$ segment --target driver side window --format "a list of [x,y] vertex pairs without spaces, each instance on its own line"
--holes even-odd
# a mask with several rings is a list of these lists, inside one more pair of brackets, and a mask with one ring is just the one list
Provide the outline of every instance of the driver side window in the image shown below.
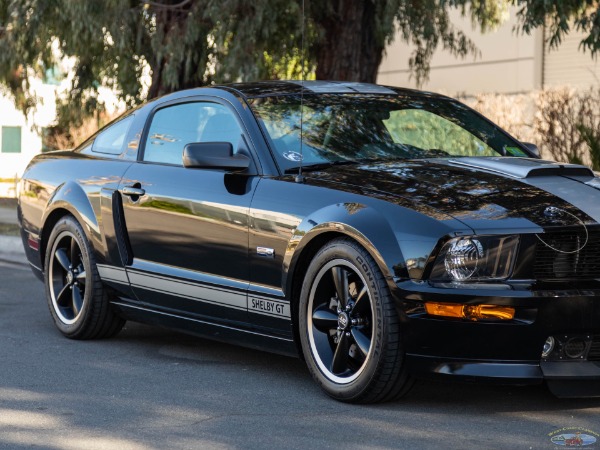
[[206,102],[192,102],[165,107],[157,111],[153,117],[144,148],[144,161],[176,165],[182,165],[183,148],[189,143],[204,142],[230,142],[236,149],[242,133],[241,128],[233,112],[221,104]]

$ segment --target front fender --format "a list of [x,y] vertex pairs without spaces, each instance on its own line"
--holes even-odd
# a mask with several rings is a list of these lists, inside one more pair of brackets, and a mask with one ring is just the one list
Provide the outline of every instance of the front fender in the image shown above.
[[335,233],[347,236],[355,240],[363,246],[373,257],[389,283],[401,279],[408,279],[408,274],[400,246],[393,229],[388,221],[380,212],[369,206],[358,203],[340,203],[322,208],[305,217],[294,231],[290,240],[284,257],[283,284],[286,288],[286,292],[291,292],[292,286],[292,277],[303,252],[314,239],[325,233]]

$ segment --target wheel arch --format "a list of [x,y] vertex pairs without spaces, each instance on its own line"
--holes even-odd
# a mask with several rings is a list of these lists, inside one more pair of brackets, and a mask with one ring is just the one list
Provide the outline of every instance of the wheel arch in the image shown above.
[[391,225],[387,219],[374,208],[360,204],[348,203],[328,206],[307,216],[296,228],[288,244],[283,263],[284,267],[282,284],[285,293],[291,293],[294,285],[294,279],[298,274],[298,270],[308,264],[318,249],[336,237],[347,237],[352,239],[362,246],[373,258],[388,281],[393,283],[395,279],[409,279],[401,248]]
[[[397,290],[395,281],[400,278],[408,279],[409,277],[400,246],[393,230],[387,219],[372,207],[354,204],[338,204],[324,208],[306,217],[295,230],[289,242],[284,261],[284,268],[282,285],[290,302],[294,339],[299,346],[298,321],[298,305],[302,284],[310,263],[319,250],[334,239],[341,238],[349,238],[365,249],[374,260],[384,276],[391,291]],[[301,348],[298,354],[302,355]]]
[[[87,238],[90,243],[101,241],[101,235],[97,217],[90,201],[88,197],[80,185],[74,182],[70,181],[58,187],[54,192],[48,203],[42,219],[42,227],[40,235],[40,256],[42,267],[44,270],[46,252],[49,238],[52,231],[58,221],[68,215],[73,216],[77,222],[81,225]],[[93,248],[97,247],[92,243]]]

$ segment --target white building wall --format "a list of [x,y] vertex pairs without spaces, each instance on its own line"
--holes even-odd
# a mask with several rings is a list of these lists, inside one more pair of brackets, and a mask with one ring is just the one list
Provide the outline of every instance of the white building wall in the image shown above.
[[21,128],[21,153],[6,153],[0,152],[0,179],[13,178],[15,174],[20,175],[23,171],[27,163],[33,156],[41,151],[42,144],[40,135],[32,128],[32,123],[24,116],[22,112],[16,109],[12,100],[7,96],[0,96],[0,143],[1,141],[2,127],[8,126]]
[[[495,31],[484,34],[472,25],[470,18],[463,18],[458,11],[451,12],[451,19],[454,24],[473,40],[480,51],[480,55],[470,55],[463,59],[457,58],[448,52],[440,50],[436,51],[432,60],[429,80],[421,88],[453,95],[474,95],[481,92],[508,93],[528,92],[541,86],[541,65],[542,39],[541,32],[533,35],[516,34],[513,29],[516,24],[515,9],[510,9],[509,19]],[[397,39],[387,48],[385,57],[380,67],[377,81],[382,84],[416,88],[416,82],[410,75],[408,61],[414,48]]]
[[[39,80],[33,80],[32,88],[40,100],[35,109],[26,116],[16,108],[12,99],[9,95],[0,93],[0,197],[15,196],[14,188],[15,184],[12,180],[20,177],[31,159],[42,150],[42,140],[41,136],[42,128],[50,125],[54,122],[56,115],[56,87],[44,84]],[[3,127],[21,127],[21,153],[7,153],[2,151],[2,135]]]
[[[46,84],[39,78],[29,78],[31,89],[39,100],[35,107],[28,113],[27,117],[19,110],[15,108],[13,101],[8,94],[0,93],[0,197],[14,196],[14,183],[10,180],[20,177],[31,159],[42,151],[42,128],[54,125],[56,120],[56,103],[57,95],[63,95],[70,87],[71,83],[73,60],[64,60],[61,69],[68,75],[58,84]],[[21,153],[8,153],[2,152],[2,127],[21,127]],[[105,105],[106,111],[110,114],[114,114],[125,109],[124,103],[118,99],[116,92],[108,88],[100,87],[98,99]]]
[[562,41],[560,45],[557,49],[551,49],[546,44],[543,63],[544,68],[543,83],[544,87],[560,86],[567,85],[579,88],[588,88],[591,86],[600,86],[600,63],[597,58],[592,58],[589,51],[583,52],[580,48],[580,42],[585,38],[584,34],[573,29]]

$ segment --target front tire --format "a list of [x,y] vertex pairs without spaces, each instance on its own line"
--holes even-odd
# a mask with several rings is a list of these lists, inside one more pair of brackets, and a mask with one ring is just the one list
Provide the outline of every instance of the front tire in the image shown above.
[[50,235],[46,252],[44,277],[47,303],[56,326],[62,334],[71,339],[90,339],[111,337],[120,331],[125,321],[116,314],[109,302],[110,297],[106,287],[102,283],[98,273],[93,252],[80,224],[71,216],[65,216],[57,222]]
[[399,317],[385,279],[372,257],[354,241],[347,239],[337,239],[330,242],[317,253],[309,265],[301,294],[299,308],[299,327],[302,350],[310,372],[317,383],[331,397],[346,402],[369,403],[393,400],[407,393],[413,383],[404,366]]

